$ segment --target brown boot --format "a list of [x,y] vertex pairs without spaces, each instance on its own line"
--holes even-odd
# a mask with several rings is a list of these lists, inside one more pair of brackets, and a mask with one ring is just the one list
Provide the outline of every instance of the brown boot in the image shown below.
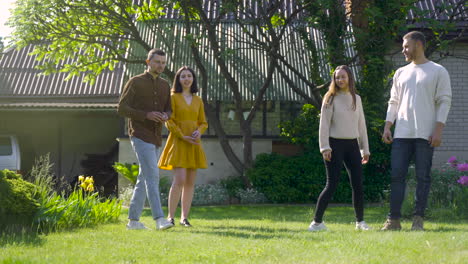
[[416,231],[422,231],[424,230],[423,225],[423,218],[420,216],[415,215],[413,219],[412,227],[411,230]]
[[382,231],[395,230],[401,230],[401,226],[400,221],[399,219],[387,219],[387,220],[384,224],[384,225],[381,229]]

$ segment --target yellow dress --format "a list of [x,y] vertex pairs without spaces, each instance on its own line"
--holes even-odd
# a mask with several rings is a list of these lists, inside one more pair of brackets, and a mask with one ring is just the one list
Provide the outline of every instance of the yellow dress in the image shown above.
[[208,127],[205,116],[203,103],[202,99],[198,96],[193,95],[190,106],[185,100],[182,93],[174,93],[171,95],[172,113],[170,119],[165,123],[170,133],[165,146],[158,163],[158,167],[165,170],[171,170],[176,167],[195,169],[200,168],[207,168],[207,163],[205,154],[200,141],[200,145],[196,145],[186,142],[183,138],[183,136],[190,136],[197,128],[202,135]]

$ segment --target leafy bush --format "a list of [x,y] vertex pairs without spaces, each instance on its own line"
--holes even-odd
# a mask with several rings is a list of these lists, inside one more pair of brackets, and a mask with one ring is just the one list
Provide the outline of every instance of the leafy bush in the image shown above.
[[[468,170],[468,163],[459,163],[456,159],[456,157],[451,157],[447,163],[440,168],[431,170],[431,188],[428,201],[427,217],[448,218],[455,219],[459,218],[467,220],[468,218],[468,182],[464,181],[464,177]],[[409,178],[407,184],[407,192],[408,194],[402,206],[402,215],[405,217],[410,217],[413,215],[414,207],[414,198],[416,187],[416,179],[414,170],[414,166],[411,166],[409,172]]]
[[255,166],[246,173],[252,182],[254,188],[265,194],[266,198],[271,201],[279,203],[302,202],[309,202],[316,199],[325,184],[325,173],[323,163],[319,154],[307,152],[301,156],[291,157],[286,157],[275,153],[269,154],[261,154],[256,157]]
[[245,187],[241,177],[239,176],[232,176],[222,179],[221,178],[220,184],[225,188],[228,193],[229,197],[240,199],[239,192],[239,191],[244,190]]
[[5,169],[5,170],[0,171],[0,225],[0,231],[5,229],[14,230],[24,227],[30,227],[34,216],[38,210],[39,206],[36,186],[22,179],[21,175],[17,174],[16,173]]
[[239,189],[237,195],[239,196],[241,205],[242,204],[259,204],[268,202],[268,200],[264,194],[257,191],[257,190],[253,188],[249,188],[247,189]]

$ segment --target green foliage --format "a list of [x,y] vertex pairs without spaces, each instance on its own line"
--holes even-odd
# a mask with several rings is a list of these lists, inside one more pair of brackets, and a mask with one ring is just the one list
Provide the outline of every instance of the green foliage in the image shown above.
[[[137,179],[139,174],[139,165],[137,164],[124,163],[115,162],[113,166],[116,172],[117,172],[123,176],[130,181],[133,185],[136,184]],[[170,179],[167,177],[160,177],[160,181],[159,183],[161,192],[168,193],[171,185]]]
[[278,203],[288,203],[309,202],[316,199],[324,185],[324,174],[323,163],[320,162],[320,158],[315,157],[311,152],[307,155],[292,157],[287,157],[274,153],[270,154],[261,154],[257,155],[253,168],[248,171],[247,175],[253,184],[254,188],[265,194],[268,200]]
[[53,176],[52,169],[53,164],[50,163],[50,154],[46,154],[36,159],[34,164],[28,177],[27,180],[37,186],[37,193],[42,201],[55,192],[54,188],[56,184],[55,176]]
[[49,155],[38,157],[35,162],[28,179],[34,183],[27,183],[33,187],[33,194],[36,198],[36,210],[33,211],[31,216],[28,220],[28,224],[35,227],[39,231],[54,231],[71,228],[83,227],[117,220],[121,209],[121,202],[116,199],[102,199],[98,197],[98,193],[84,193],[81,188],[74,190],[68,197],[63,194],[59,194],[54,188],[56,185],[56,181],[52,171],[52,166]]
[[102,223],[114,222],[117,221],[120,214],[121,206],[121,202],[116,199],[107,199],[103,201],[98,197],[98,193],[88,194],[81,189],[73,191],[67,198],[55,193],[42,202],[40,210],[35,219],[35,222],[38,226],[39,230],[44,231],[55,231],[65,229],[86,227]]
[[123,176],[131,182],[131,183],[136,184],[136,182],[139,172],[139,165],[135,164],[131,164],[127,163],[123,164],[124,163],[115,162],[113,166],[112,166],[115,170],[117,172]]
[[230,177],[222,179],[220,183],[227,191],[230,197],[240,198],[239,196],[239,192],[240,190],[244,190],[245,188],[242,178],[239,176],[230,176]]
[[36,194],[37,190],[36,186],[22,179],[21,175],[5,169],[5,170],[0,171],[0,226],[0,232],[6,228],[18,229],[15,227],[31,227],[32,219],[39,207],[39,205]]
[[281,131],[280,136],[285,140],[295,144],[305,145],[307,149],[316,149],[318,140],[319,125],[320,115],[319,110],[314,106],[310,104],[304,104],[302,108],[300,115],[293,120],[282,122],[279,126]]
[[[345,6],[340,1],[332,0],[317,0],[310,2],[306,9],[310,15],[306,19],[324,34],[324,38],[326,45],[324,48],[327,61],[331,68],[333,69],[339,65],[346,64],[349,58],[346,57],[344,40],[348,37],[346,31],[347,23]],[[318,46],[314,43],[310,43],[307,47],[313,52]],[[308,33],[308,36],[303,36],[301,38],[314,42]],[[315,66],[320,68],[320,65]]]
[[380,118],[384,115],[386,107],[386,97],[385,97],[388,81],[387,77],[393,66],[386,57],[394,45],[397,35],[404,30],[406,26],[406,22],[405,18],[414,3],[414,0],[392,0],[388,1],[376,1],[366,7],[362,15],[368,23],[360,26],[354,25],[353,28],[355,40],[354,45],[355,49],[358,53],[360,64],[362,68],[360,74],[360,81],[357,85],[363,101],[364,109],[370,110],[369,114],[375,114],[373,118]]
[[97,75],[101,74],[105,70],[113,70],[118,62],[144,63],[144,61],[128,61],[125,56],[131,40],[135,40],[133,45],[142,47],[146,50],[152,49],[143,39],[137,27],[136,22],[148,21],[159,17],[163,14],[164,6],[175,1],[143,1],[143,5],[136,5],[130,0],[18,0],[8,22],[14,29],[12,37],[19,49],[33,43],[35,48],[32,53],[37,55],[42,64],[38,67],[45,74],[60,72],[69,72],[68,78],[85,73],[85,81],[94,82]]
[[275,27],[284,26],[286,22],[285,23],[285,19],[283,15],[281,14],[276,14],[271,17],[271,21],[270,21],[273,26]]
[[[468,220],[468,186],[464,186],[457,182],[461,176],[465,175],[466,171],[458,171],[456,167],[456,161],[453,163],[448,163],[439,168],[433,169],[431,173],[431,187],[428,199],[427,216],[431,218],[442,218],[461,219]],[[407,183],[407,195],[402,207],[402,215],[405,217],[412,217],[414,210],[414,201],[416,189],[416,179],[414,165],[412,165],[409,170],[409,175]]]
[[[269,200],[275,202],[306,202],[315,201],[325,185],[326,177],[322,156],[318,150],[319,112],[314,106],[307,104],[303,106],[302,113],[295,119],[280,124],[281,136],[290,143],[304,145],[306,150],[302,156],[294,157],[286,157],[276,154],[263,154],[258,156],[253,168],[248,174],[255,188],[264,193]],[[388,189],[390,165],[390,147],[382,142],[380,132],[383,128],[384,120],[368,118],[368,135],[371,155],[369,163],[363,166],[363,178],[365,201],[380,201],[384,196],[384,191]],[[343,170],[339,185],[333,199],[334,202],[349,202],[351,198],[351,190],[347,173]]]

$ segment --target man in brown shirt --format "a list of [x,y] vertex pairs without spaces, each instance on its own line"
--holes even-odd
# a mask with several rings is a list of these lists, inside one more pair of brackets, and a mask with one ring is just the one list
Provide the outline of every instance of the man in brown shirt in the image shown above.
[[169,228],[173,226],[164,216],[161,206],[159,188],[159,170],[157,166],[160,153],[162,124],[170,117],[171,113],[170,87],[168,82],[160,77],[165,68],[167,59],[164,51],[157,49],[153,49],[149,51],[146,61],[148,67],[145,73],[133,77],[126,83],[119,102],[118,113],[123,116],[129,118],[129,134],[132,146],[136,154],[140,168],[139,173],[130,204],[129,211],[129,222],[126,229],[148,229],[139,220],[147,196],[152,211],[152,215],[156,222],[156,228],[161,230]]

